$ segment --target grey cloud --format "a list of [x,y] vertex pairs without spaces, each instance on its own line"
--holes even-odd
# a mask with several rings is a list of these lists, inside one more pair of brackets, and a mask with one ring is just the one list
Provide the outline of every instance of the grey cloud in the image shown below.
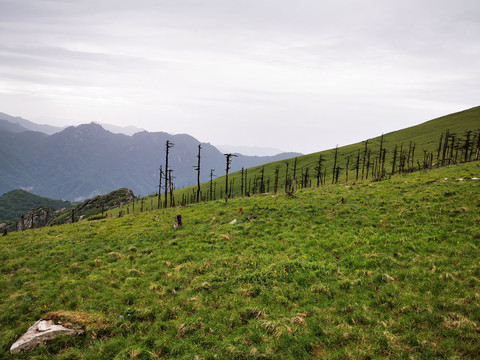
[[[477,105],[480,76],[477,63],[480,56],[480,2],[476,0],[368,0],[360,1],[344,0],[330,1],[308,0],[288,1],[274,0],[0,0],[0,80],[3,91],[28,92],[35,85],[48,86],[51,96],[45,103],[54,103],[55,94],[64,95],[62,86],[68,85],[71,96],[78,92],[86,95],[80,103],[69,101],[61,110],[66,114],[76,113],[81,119],[102,120],[95,117],[110,112],[110,104],[88,103],[88,95],[110,99],[132,99],[128,104],[117,103],[116,114],[122,122],[141,112],[146,119],[167,116],[176,127],[186,123],[217,124],[227,118],[237,122],[248,118],[256,127],[276,121],[282,129],[294,120],[298,125],[322,127],[317,122],[342,123],[356,117],[375,118],[376,111],[386,118],[389,111],[403,116],[392,116],[386,127],[400,127],[409,119],[422,120],[422,116],[448,110]],[[11,106],[14,115],[28,116],[19,105]],[[35,104],[41,104],[43,97],[39,92]],[[85,87],[97,87],[90,94]],[[41,114],[59,118],[62,114]],[[300,141],[297,146],[303,146],[309,141]],[[310,151],[299,147],[290,150]],[[38,107],[44,109],[55,109],[51,106]],[[379,130],[369,124],[370,131]],[[142,127],[152,129],[145,122]],[[21,104],[20,100],[9,103]]]

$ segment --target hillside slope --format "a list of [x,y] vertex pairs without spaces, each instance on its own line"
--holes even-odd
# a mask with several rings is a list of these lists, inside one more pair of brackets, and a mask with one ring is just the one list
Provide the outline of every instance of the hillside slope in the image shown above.
[[66,201],[49,199],[30,193],[26,191],[17,189],[9,192],[0,196],[0,222],[8,220],[17,220],[31,209],[41,206],[46,206],[56,210],[63,208],[68,208],[72,206],[71,202]]
[[[121,217],[12,233],[0,238],[0,329],[0,357],[7,358],[10,345],[39,318],[52,319],[85,331],[81,337],[61,339],[14,358],[84,359],[194,359],[240,359],[451,358],[476,359],[480,351],[480,304],[479,300],[480,214],[480,166],[477,162],[392,177],[382,182],[327,186],[300,190],[292,196],[273,195],[209,202],[183,207],[132,214]],[[175,230],[173,224],[176,215],[182,215],[183,227]]]
[[[262,177],[265,191],[273,191],[275,182],[275,172],[278,167],[278,190],[284,190],[286,182],[295,188],[315,186],[319,183],[328,184],[334,182],[343,183],[347,182],[347,168],[348,170],[348,182],[352,183],[367,179],[372,179],[375,172],[378,178],[380,151],[384,152],[384,173],[383,178],[390,176],[395,163],[395,172],[399,171],[400,161],[403,157],[404,168],[402,172],[406,172],[420,169],[431,166],[430,162],[437,163],[438,148],[440,139],[444,142],[446,131],[455,136],[452,163],[456,160],[461,163],[463,150],[457,148],[464,145],[466,131],[470,131],[470,145],[473,149],[472,160],[480,147],[480,106],[428,121],[422,124],[393,132],[376,137],[363,142],[337,148],[337,158],[335,163],[335,149],[328,150],[271,163],[249,169],[243,175],[239,172],[229,174],[229,187],[231,191],[231,196],[246,195],[260,192],[260,182]],[[216,191],[213,197],[218,199],[225,196],[225,177],[221,176],[213,182]],[[180,190],[176,195],[176,199],[180,201],[184,195],[189,197],[192,192],[191,188]],[[202,193],[204,198],[209,198],[210,184],[205,182],[202,186]],[[236,163],[237,159],[233,157],[232,166]],[[321,158],[320,172],[317,170]],[[357,157],[359,166],[356,171]],[[395,156],[395,146],[397,151]]]

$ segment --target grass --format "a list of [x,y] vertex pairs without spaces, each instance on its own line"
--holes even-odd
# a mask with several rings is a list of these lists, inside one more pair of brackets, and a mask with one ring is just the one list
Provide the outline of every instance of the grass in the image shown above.
[[[457,139],[462,139],[466,131],[472,131],[472,141],[474,136],[479,136],[480,130],[480,106],[428,121],[419,125],[389,133],[383,136],[383,148],[386,149],[385,164],[387,175],[391,173],[395,146],[398,146],[398,153],[403,145],[403,151],[407,154],[410,144],[415,145],[414,159],[413,164],[416,169],[418,165],[417,161],[423,164],[424,158],[424,151],[428,154],[433,154],[433,161],[437,163],[437,151],[440,137],[448,130],[450,134],[455,134]],[[313,185],[317,184],[316,171],[320,155],[323,157],[322,169],[326,171],[325,182],[328,184],[332,183],[334,159],[334,148],[319,152],[298,157],[297,161],[296,184],[300,184],[303,172],[309,171],[309,178]],[[295,159],[290,159],[248,169],[246,185],[250,184],[248,192],[253,193],[253,183],[255,178],[259,181],[263,168],[265,182],[269,181],[270,192],[274,189],[275,167],[279,166],[279,190],[283,190],[285,186],[286,170],[288,163],[288,177],[292,178]],[[354,182],[355,176],[354,164],[359,150],[362,163],[364,153],[365,142],[338,147],[337,165],[341,168],[339,174],[339,183],[345,182],[346,176],[346,158],[350,157],[349,170],[349,182]],[[220,176],[213,181],[216,191],[215,198],[220,199],[225,197],[225,181],[224,170],[217,169],[215,174]],[[368,148],[371,152],[370,180],[374,160],[379,154],[381,133],[379,136],[368,140]],[[236,172],[229,175],[229,187],[233,187],[233,197],[241,194],[241,172]],[[175,192],[175,198],[178,203],[184,195],[188,201],[196,190],[196,186],[180,189]],[[208,182],[201,185],[201,190],[204,198],[208,199],[211,186]],[[396,165],[398,166],[400,154],[397,154]],[[234,157],[232,163],[236,162]]]
[[[480,228],[479,179],[480,165],[476,162],[393,177],[383,182],[325,186],[297,191],[294,196],[272,195],[209,202],[178,208],[152,211],[9,234],[0,238],[0,358],[11,359],[301,359],[378,359],[477,358],[480,351]],[[25,330],[40,318],[52,318],[85,330],[81,337],[58,339],[27,354],[9,355],[8,348]],[[173,230],[174,216],[181,213],[184,227]]]

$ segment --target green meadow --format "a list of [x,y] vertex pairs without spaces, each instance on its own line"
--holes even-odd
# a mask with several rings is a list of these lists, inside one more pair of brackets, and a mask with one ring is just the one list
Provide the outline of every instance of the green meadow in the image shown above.
[[[259,183],[263,173],[265,191],[273,192],[275,180],[275,170],[278,166],[278,190],[284,190],[287,177],[292,181],[295,167],[295,188],[301,188],[302,179],[307,178],[307,186],[317,186],[317,166],[322,156],[321,171],[324,175],[324,184],[331,184],[334,177],[334,164],[338,169],[338,183],[346,183],[348,170],[348,182],[372,179],[376,161],[380,156],[380,148],[385,150],[384,177],[389,177],[394,166],[395,148],[397,146],[397,155],[395,161],[396,174],[400,161],[401,151],[409,161],[408,171],[422,169],[426,157],[438,166],[438,149],[441,138],[443,143],[447,132],[455,137],[455,147],[454,154],[458,162],[462,162],[462,151],[457,148],[462,145],[467,131],[471,131],[470,140],[475,142],[474,149],[478,149],[480,132],[480,106],[431,120],[421,124],[375,137],[359,143],[341,146],[337,149],[337,163],[334,159],[335,149],[330,149],[292,159],[272,163],[248,169],[243,174],[244,181],[243,194],[248,193],[252,194],[261,192]],[[220,199],[225,197],[225,168],[214,171],[217,177],[212,181],[214,198]],[[229,175],[229,188],[233,189],[230,195],[235,196],[241,195],[242,185],[242,177],[241,172],[236,172]],[[175,200],[177,204],[185,198],[189,203],[196,191],[196,186],[180,189],[175,192]],[[201,184],[202,198],[210,199],[210,183]],[[363,161],[366,148],[370,153],[370,165]],[[359,158],[359,173],[355,170],[357,157]],[[322,144],[318,143],[318,148],[322,149]],[[476,154],[473,150],[473,159]],[[236,162],[233,156],[232,163]],[[210,171],[208,168],[201,171]]]
[[[480,351],[480,190],[480,163],[473,162],[400,175],[378,182],[363,182],[306,188],[288,195],[281,191],[260,196],[236,197],[226,203],[220,200],[172,208],[132,213],[111,217],[8,234],[0,239],[0,359],[385,359],[478,359]],[[37,319],[51,319],[84,331],[80,336],[59,338],[28,353],[10,355],[9,348]],[[175,215],[182,215],[183,227],[173,229]]]

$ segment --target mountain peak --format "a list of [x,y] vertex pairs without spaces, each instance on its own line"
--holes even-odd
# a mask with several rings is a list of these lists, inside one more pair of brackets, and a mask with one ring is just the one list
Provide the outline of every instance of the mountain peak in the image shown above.
[[109,132],[100,125],[96,123],[92,122],[88,124],[82,124],[75,126],[70,126],[64,129],[61,133],[71,134],[79,136],[84,135],[90,135],[103,134]]

